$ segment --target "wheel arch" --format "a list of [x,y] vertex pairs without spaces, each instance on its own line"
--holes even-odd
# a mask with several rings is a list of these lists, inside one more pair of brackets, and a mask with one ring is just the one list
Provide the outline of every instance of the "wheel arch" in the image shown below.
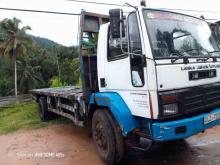
[[97,109],[105,109],[109,111],[111,113],[110,114],[116,123],[120,128],[123,135],[124,136],[125,136],[135,128],[139,127],[140,124],[139,123],[137,119],[132,115],[130,110],[124,101],[118,93],[112,92],[105,92],[101,93],[96,93],[91,95],[88,108],[88,119],[91,120],[92,118],[92,116]]

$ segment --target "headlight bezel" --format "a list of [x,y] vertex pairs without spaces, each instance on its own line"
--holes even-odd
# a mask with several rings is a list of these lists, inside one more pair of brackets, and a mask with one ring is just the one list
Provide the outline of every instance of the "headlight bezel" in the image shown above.
[[169,118],[177,116],[180,114],[179,102],[179,98],[177,94],[175,93],[170,93],[168,94],[164,94],[158,95],[159,111],[159,119]]

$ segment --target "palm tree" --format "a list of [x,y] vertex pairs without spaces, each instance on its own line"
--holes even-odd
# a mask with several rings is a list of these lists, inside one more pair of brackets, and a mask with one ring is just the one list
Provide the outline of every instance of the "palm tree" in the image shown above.
[[40,70],[41,69],[39,65],[34,66],[30,65],[30,62],[28,58],[24,58],[22,59],[17,61],[18,65],[18,73],[20,73],[19,76],[19,85],[21,90],[26,93],[29,90],[40,86],[38,85],[43,83],[43,81],[42,76]]
[[53,52],[54,52],[56,56],[55,55],[56,59],[57,66],[58,72],[58,81],[61,82],[61,73],[59,61],[58,54],[59,54],[58,47],[59,46],[53,46]]
[[19,25],[21,24],[21,20],[20,20],[16,18],[9,19],[5,18],[0,24],[0,26],[3,31],[2,35],[1,36],[0,51],[0,55],[3,56],[7,55],[13,60],[14,64],[14,68],[15,84],[15,95],[17,98],[17,56],[26,54],[27,51],[26,46],[32,40],[30,36],[26,35],[26,31],[32,29],[28,26],[25,26],[20,28]]

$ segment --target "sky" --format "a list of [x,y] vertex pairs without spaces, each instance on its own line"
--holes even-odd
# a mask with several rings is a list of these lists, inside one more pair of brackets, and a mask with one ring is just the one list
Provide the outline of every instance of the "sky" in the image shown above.
[[[79,18],[78,16],[60,15],[51,14],[35,13],[26,12],[10,11],[0,10],[0,19],[16,17],[22,20],[22,26],[30,25],[32,29],[29,33],[38,36],[47,38],[66,46],[77,45],[78,24]],[[114,6],[110,6],[80,3],[75,2],[66,0],[0,0],[0,8],[14,8],[34,10],[40,10],[61,12],[74,13],[80,13],[83,8],[87,11],[104,14],[108,14],[109,9],[114,8],[118,8]],[[147,0],[147,7],[152,8],[158,8],[181,9],[193,10],[208,11],[215,11],[219,12],[219,13],[201,12],[189,12],[177,11],[179,12],[188,14],[199,17],[199,16],[204,15],[208,19],[213,19],[220,20],[220,9],[218,4],[219,0],[211,0],[207,1],[197,0]],[[105,3],[111,3],[122,4],[126,2],[136,6],[140,4],[140,0],[106,0]],[[86,0],[89,1],[104,2],[101,0]]]

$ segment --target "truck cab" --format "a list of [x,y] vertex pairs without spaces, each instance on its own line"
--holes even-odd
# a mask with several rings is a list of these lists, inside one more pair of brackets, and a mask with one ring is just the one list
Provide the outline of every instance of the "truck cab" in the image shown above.
[[[202,128],[213,124],[209,118],[200,123],[203,127],[198,129],[198,124],[193,128],[193,123],[186,120],[208,113],[220,106],[220,54],[219,49],[209,27],[208,23],[201,19],[190,16],[172,12],[140,7],[127,15],[124,21],[123,30],[119,28],[119,32],[124,33],[124,35],[113,36],[114,30],[111,30],[111,22],[101,26],[100,30],[97,55],[99,90],[100,93],[117,93],[126,104],[133,116],[146,119],[146,123],[150,122],[153,135],[153,139],[158,141],[169,140],[180,138],[184,138],[192,134],[192,129],[196,132],[202,131]],[[165,125],[170,132],[166,134],[164,130],[164,135],[160,134],[161,130]],[[173,124],[177,121],[186,121],[182,124]],[[167,124],[173,125],[169,128]]]
[[[76,123],[80,121],[82,125],[87,126],[91,130],[98,154],[106,164],[112,164],[117,163],[123,158],[125,145],[147,151],[153,142],[162,142],[183,139],[204,131],[209,128],[214,126],[220,124],[220,55],[219,48],[214,38],[207,22],[202,19],[191,16],[164,10],[150,9],[142,6],[138,7],[131,6],[132,11],[123,13],[122,9],[113,9],[109,11],[109,16],[106,16],[83,12],[81,18],[81,31],[79,37],[79,56],[82,84],[82,90],[76,88],[57,90],[47,89],[47,94],[42,90],[38,90],[32,91],[44,112],[50,111],[69,118]],[[71,113],[67,112],[71,109]]]

